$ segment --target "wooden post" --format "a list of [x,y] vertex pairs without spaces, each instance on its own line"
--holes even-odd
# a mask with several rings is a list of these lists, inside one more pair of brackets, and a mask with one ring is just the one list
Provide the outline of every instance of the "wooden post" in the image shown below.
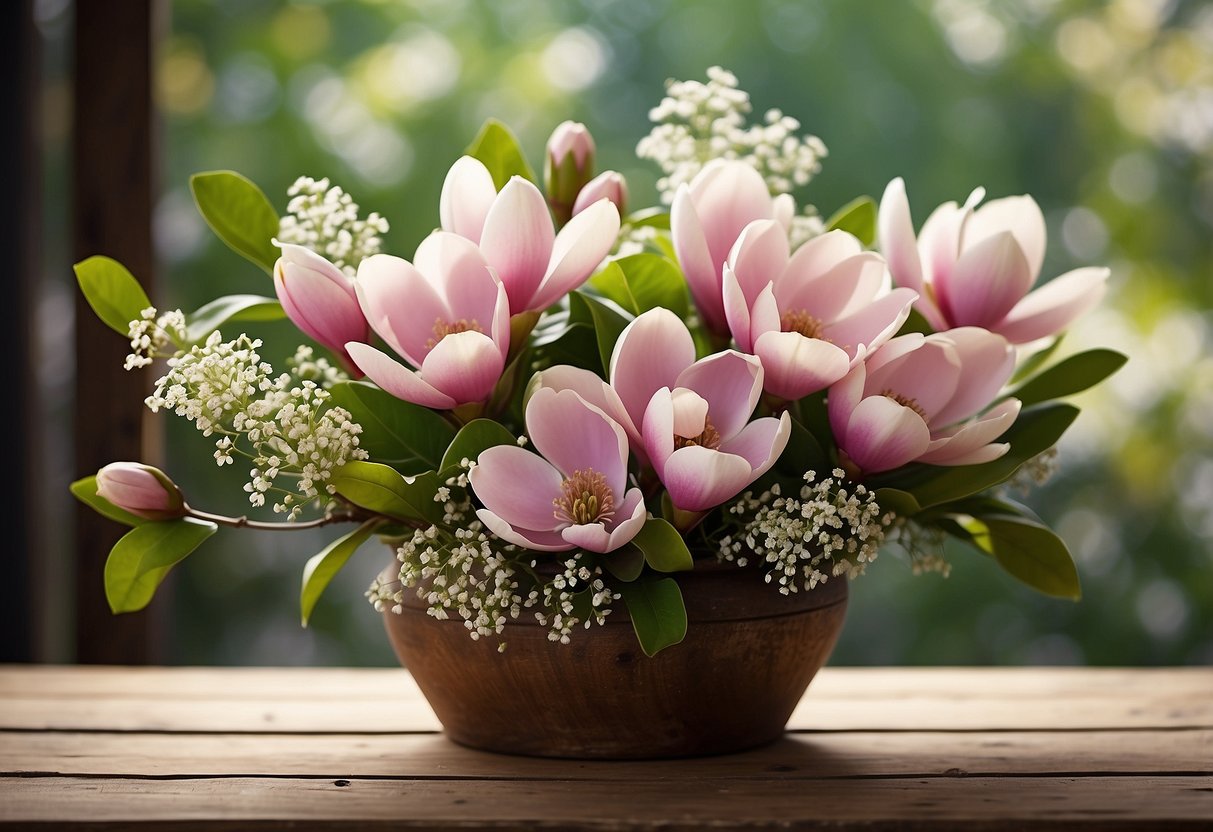
[[[75,4],[73,170],[72,176],[74,260],[103,253],[124,263],[153,297],[152,203],[154,163],[152,73],[153,0],[80,0]],[[99,322],[82,297],[77,293],[76,396],[75,457],[78,476],[88,475],[112,460],[145,460],[142,423],[148,380],[145,374],[123,371],[127,344]],[[155,632],[149,612],[115,616],[110,612],[103,592],[103,569],[108,552],[123,530],[81,505],[76,512],[76,566],[77,660],[83,663],[143,664],[157,660]]]

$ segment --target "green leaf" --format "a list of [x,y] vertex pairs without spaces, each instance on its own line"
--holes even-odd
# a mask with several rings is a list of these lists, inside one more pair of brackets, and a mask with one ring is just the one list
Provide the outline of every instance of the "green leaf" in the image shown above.
[[1046,347],[1030,355],[1024,363],[1016,369],[1010,381],[1017,384],[1033,375],[1056,353],[1064,338],[1065,332],[1054,338]]
[[1010,393],[1009,397],[1018,398],[1025,406],[1074,394],[1090,388],[1114,373],[1127,361],[1127,356],[1109,349],[1095,349],[1073,355],[1035,376]]
[[645,564],[645,554],[637,547],[630,542],[611,552],[599,555],[599,560],[604,568],[620,581],[629,582],[634,581],[642,574]]
[[685,636],[687,627],[687,616],[679,586],[673,578],[664,577],[642,579],[627,583],[618,584],[617,588],[627,607],[637,638],[644,653],[651,658],[666,647],[680,643]]
[[997,441],[1009,443],[1011,447],[1003,457],[984,464],[951,467],[923,465],[913,466],[888,476],[873,477],[871,485],[875,487],[891,487],[909,491],[924,509],[976,494],[1011,477],[1024,462],[1053,446],[1078,415],[1078,409],[1068,404],[1054,403],[1036,406],[1022,411],[1016,421]]
[[357,506],[397,520],[436,523],[441,521],[443,507],[434,500],[439,484],[437,474],[431,471],[406,478],[394,469],[384,464],[362,461],[350,461],[334,473],[330,483],[338,494]]
[[913,494],[895,488],[877,488],[874,493],[876,502],[882,511],[891,511],[900,517],[912,517],[922,510]]
[[912,308],[906,320],[896,334],[899,336],[914,333],[931,334],[935,331],[924,316],[916,309]]
[[501,445],[517,445],[516,437],[500,423],[490,419],[480,418],[467,423],[458,432],[444,454],[438,470],[445,476],[458,469],[463,459],[475,461],[484,450]]
[[97,255],[75,264],[74,269],[80,288],[90,306],[101,321],[124,337],[129,337],[129,322],[140,319],[143,310],[153,305],[140,284],[122,264],[108,257]]
[[1006,571],[1030,587],[1047,595],[1078,600],[1081,596],[1081,588],[1075,564],[1063,541],[1053,532],[1042,524],[1020,517],[994,515],[977,518],[958,518],[961,525],[969,532],[975,545],[992,555]]
[[816,438],[800,420],[793,418],[787,446],[776,462],[776,466],[780,472],[798,481],[810,470],[820,472],[829,468],[829,457]]
[[278,299],[248,294],[222,296],[206,304],[187,317],[187,339],[192,344],[201,343],[213,332],[229,322],[245,321],[260,322],[278,320],[286,316]]
[[300,602],[302,626],[306,627],[311,614],[321,595],[333,578],[355,552],[375,531],[378,521],[373,519],[365,522],[356,529],[332,543],[319,553],[308,560],[302,574]]
[[826,223],[827,230],[839,229],[850,233],[859,239],[864,246],[870,246],[875,242],[877,223],[877,205],[870,196],[860,196],[840,208]]
[[694,565],[691,554],[681,534],[666,520],[650,516],[631,542],[643,553],[645,561],[651,568],[659,572],[667,573],[692,570]]
[[670,214],[667,208],[653,207],[637,211],[623,219],[623,223],[634,227],[650,227],[666,231],[670,230]]
[[359,437],[361,447],[373,458],[411,474],[440,468],[444,453],[456,435],[455,428],[444,418],[432,410],[398,399],[379,388],[365,382],[341,382],[330,387],[331,403],[346,409],[363,430]]
[[495,187],[499,191],[506,185],[511,177],[517,175],[533,183],[537,182],[536,175],[523,154],[516,138],[510,130],[500,121],[490,118],[484,124],[471,145],[467,148],[466,153],[482,162],[491,174]]
[[666,257],[651,253],[641,253],[613,260],[600,272],[591,279],[591,286],[634,316],[654,308],[665,307],[681,318],[685,318],[688,310],[688,299],[686,282],[677,265]]
[[117,542],[111,551],[104,568],[104,580],[106,596],[112,611],[116,613],[137,611],[146,607],[170,569],[188,555],[217,530],[216,524],[188,518],[146,522],[132,529]]
[[271,241],[279,234],[279,217],[269,200],[256,184],[234,171],[213,171],[194,174],[189,181],[196,206],[204,219],[218,237],[233,250],[271,274],[280,251]]
[[146,518],[139,517],[116,506],[97,494],[96,476],[92,475],[73,482],[69,487],[72,494],[79,500],[84,503],[103,516],[123,524],[134,527],[149,522]]
[[569,324],[589,324],[593,329],[597,345],[603,373],[609,373],[610,362],[615,343],[629,321],[624,311],[612,308],[608,301],[593,298],[579,291],[569,294],[570,311]]

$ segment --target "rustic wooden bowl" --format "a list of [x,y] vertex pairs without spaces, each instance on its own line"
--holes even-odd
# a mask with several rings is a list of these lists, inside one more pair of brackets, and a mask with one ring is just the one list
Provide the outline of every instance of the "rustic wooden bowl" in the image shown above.
[[792,712],[834,646],[844,620],[848,591],[847,580],[838,577],[812,591],[783,596],[763,581],[758,570],[706,560],[690,572],[677,574],[690,622],[685,640],[650,659],[640,650],[623,602],[617,602],[604,625],[574,631],[570,645],[553,644],[528,610],[505,628],[506,651],[498,652],[496,639],[471,640],[461,619],[441,621],[426,614],[423,602],[408,591],[402,613],[383,612],[388,635],[399,660],[412,674],[452,741],[478,749],[534,756],[591,759],[671,758],[736,752],[768,743],[780,737]]

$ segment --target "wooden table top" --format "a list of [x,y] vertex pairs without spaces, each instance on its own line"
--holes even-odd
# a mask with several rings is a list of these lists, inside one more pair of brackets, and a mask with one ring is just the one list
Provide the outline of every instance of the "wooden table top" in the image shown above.
[[94,828],[278,830],[387,829],[956,829],[1213,829],[1213,669],[825,669],[810,687],[782,741],[763,749],[736,755],[680,761],[624,762],[555,761],[481,753],[450,744],[408,674],[400,669],[247,669],[0,666],[0,825],[6,828]]

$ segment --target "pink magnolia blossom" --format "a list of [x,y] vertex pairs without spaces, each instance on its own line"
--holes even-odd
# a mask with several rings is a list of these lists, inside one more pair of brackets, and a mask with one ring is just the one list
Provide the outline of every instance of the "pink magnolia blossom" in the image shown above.
[[671,235],[676,254],[685,275],[693,299],[706,326],[717,335],[727,335],[729,331],[722,296],[722,273],[724,264],[735,242],[745,227],[756,219],[776,219],[787,229],[795,209],[790,197],[772,198],[761,175],[751,165],[735,160],[716,160],[707,164],[689,184],[680,187],[673,201],[671,213]]
[[556,234],[552,218],[542,193],[530,182],[516,175],[497,193],[488,170],[480,161],[464,156],[448,172],[441,195],[440,214],[442,228],[475,242],[506,288],[511,315],[544,309],[584,283],[614,245],[620,226],[619,213],[614,203],[604,198],[585,208]]
[[541,373],[540,386],[574,391],[618,421],[631,440],[639,458],[651,464],[677,508],[687,511],[702,511],[725,502],[767,471],[782,453],[790,433],[790,417],[750,419],[762,391],[763,368],[756,358],[730,349],[696,361],[693,339],[682,320],[665,308],[657,308],[641,314],[623,330],[612,355],[609,385],[588,371],[570,367],[555,367]]
[[620,425],[571,390],[539,389],[529,400],[526,410],[527,431],[532,444],[541,456],[514,445],[496,446],[481,453],[469,476],[472,489],[484,506],[476,514],[490,531],[504,540],[529,549],[541,551],[561,551],[579,548],[601,553],[610,552],[630,541],[639,531],[648,517],[640,488],[627,488],[628,441]]
[[965,326],[979,326],[1000,334],[1016,345],[1055,335],[1099,302],[1105,291],[1109,269],[1089,267],[1075,269],[1032,291],[1039,277],[1046,246],[1046,226],[1038,205],[1029,195],[997,199],[975,208],[985,192],[978,188],[962,207],[951,201],[940,206],[929,217],[915,238],[904,182],[898,178],[889,183],[882,198],[879,215],[879,242],[896,283],[920,293],[917,307],[936,330]]
[[758,220],[746,226],[733,248],[723,270],[723,294],[726,318],[739,349],[758,356],[765,372],[765,390],[788,401],[822,390],[842,378],[872,351],[891,338],[908,316],[917,293],[903,288],[890,290],[885,261],[877,254],[863,251],[858,239],[843,231],[832,231],[809,241],[791,255],[786,231],[774,220]]
[[154,467],[134,462],[113,462],[98,471],[96,478],[97,495],[119,508],[137,516],[152,520],[161,520],[182,517],[186,513],[184,499],[179,489],[165,474]]
[[579,192],[573,206],[573,216],[579,214],[602,199],[607,199],[615,205],[620,215],[625,215],[628,198],[628,191],[625,178],[619,173],[615,171],[605,171],[588,182]]
[[966,465],[990,461],[1003,455],[1010,446],[993,442],[1013,423],[1020,409],[1020,401],[1009,398],[980,416],[1012,374],[1015,363],[1015,351],[1003,337],[975,327],[964,327],[930,335],[912,334],[892,339],[830,388],[827,405],[832,431],[841,451],[863,472],[874,473],[890,470],[913,461],[941,465]]
[[279,243],[282,253],[274,267],[275,290],[284,310],[292,322],[313,339],[334,352],[349,366],[350,360],[344,344],[351,341],[362,342],[369,340],[370,330],[360,307],[352,281],[340,269],[323,257],[303,246]]
[[501,376],[508,351],[510,330],[507,294],[474,244],[455,234],[438,231],[430,235],[417,249],[413,264],[392,255],[375,255],[361,262],[356,283],[358,299],[370,325],[396,353],[412,366],[408,368],[375,347],[360,342],[345,345],[354,363],[374,382],[394,396],[429,408],[444,409],[486,400]]

